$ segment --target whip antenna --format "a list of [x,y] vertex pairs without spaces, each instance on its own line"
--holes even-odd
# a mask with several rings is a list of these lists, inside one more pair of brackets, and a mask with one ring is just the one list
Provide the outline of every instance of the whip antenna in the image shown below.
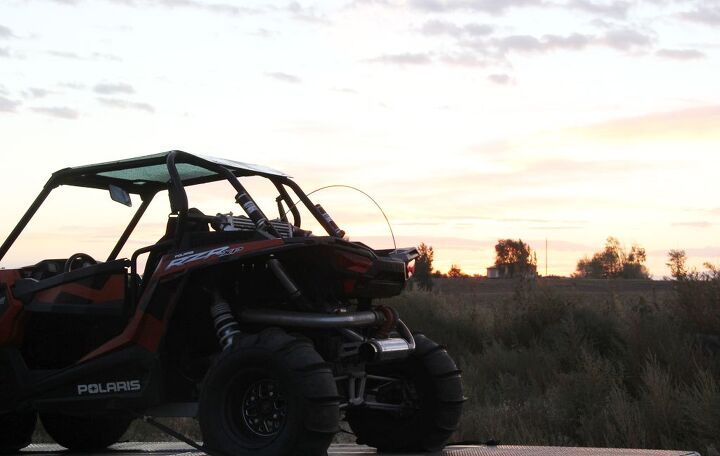
[[[379,209],[385,220],[389,229],[392,239],[395,252],[397,249],[396,241],[392,227],[386,214],[382,208],[372,196],[360,189],[356,187],[348,185],[338,184],[332,184],[334,185],[329,185],[318,188],[306,194],[308,196],[325,189],[332,188],[346,188],[354,190],[364,195],[373,202],[375,206]],[[301,200],[297,200],[293,205],[294,208]],[[284,213],[287,215],[290,211],[290,209]]]

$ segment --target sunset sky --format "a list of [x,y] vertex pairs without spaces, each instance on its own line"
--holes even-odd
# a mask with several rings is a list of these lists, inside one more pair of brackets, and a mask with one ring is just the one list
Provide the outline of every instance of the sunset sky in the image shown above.
[[[549,274],[570,275],[580,258],[602,248],[606,237],[613,235],[629,248],[635,242],[647,248],[650,272],[657,278],[670,274],[664,263],[668,249],[686,249],[692,265],[720,261],[720,2],[692,0],[372,0],[309,2],[262,2],[219,0],[3,0],[0,5],[0,186],[3,214],[0,233],[3,239],[55,169],[176,149],[270,166],[290,173],[307,191],[328,184],[352,184],[371,194],[382,206],[393,225],[399,247],[425,242],[436,249],[436,268],[446,271],[453,262],[469,273],[483,273],[494,260],[494,244],[498,238],[522,238],[537,250],[540,273],[544,273],[546,238],[549,246]],[[47,212],[0,265],[10,267],[81,250],[102,257],[133,212],[101,196],[71,191]],[[313,195],[353,238],[381,248],[392,246],[382,214],[358,192],[331,188]],[[196,201],[214,205],[209,211],[239,211],[229,187],[216,195],[199,191]],[[156,241],[168,210],[158,206],[133,245]]]

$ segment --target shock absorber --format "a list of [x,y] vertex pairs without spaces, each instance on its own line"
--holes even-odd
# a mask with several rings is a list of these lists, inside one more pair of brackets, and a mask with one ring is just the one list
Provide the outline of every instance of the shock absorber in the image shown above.
[[232,314],[230,306],[216,291],[215,301],[210,310],[211,315],[213,319],[216,332],[220,344],[223,350],[227,349],[232,345],[234,337],[241,333],[239,326]]

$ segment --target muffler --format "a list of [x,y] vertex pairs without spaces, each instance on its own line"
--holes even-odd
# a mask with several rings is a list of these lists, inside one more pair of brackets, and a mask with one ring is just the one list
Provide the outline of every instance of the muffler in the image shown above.
[[386,339],[370,339],[359,347],[358,355],[363,362],[372,362],[392,360],[402,359],[407,357],[410,351],[410,347],[407,341],[401,338],[390,338]]
[[403,338],[370,339],[361,345],[358,352],[360,359],[366,362],[374,362],[392,360],[403,359],[410,355],[415,349],[415,341],[409,329],[402,320],[398,319],[396,328]]

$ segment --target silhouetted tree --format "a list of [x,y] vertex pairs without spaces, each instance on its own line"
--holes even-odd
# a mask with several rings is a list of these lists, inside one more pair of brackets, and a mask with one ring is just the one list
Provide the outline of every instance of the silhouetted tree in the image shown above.
[[468,275],[462,272],[461,268],[457,265],[452,263],[451,267],[447,273],[447,277],[468,277]]
[[611,236],[607,238],[605,246],[603,250],[595,253],[592,258],[584,258],[578,261],[575,276],[589,278],[615,278],[638,279],[647,279],[649,276],[647,269],[644,264],[646,260],[646,250],[638,245],[633,245],[628,253],[625,251],[617,238]]
[[524,243],[521,239],[516,240],[510,239],[499,240],[495,247],[496,255],[495,266],[508,268],[509,274],[512,277],[525,274],[530,271],[535,269],[537,262],[536,256],[528,244]]
[[434,257],[434,251],[432,247],[422,242],[418,248],[419,255],[415,262],[415,269],[413,277],[417,282],[419,289],[430,291],[432,288],[432,264]]
[[668,252],[668,261],[666,264],[670,269],[672,277],[676,279],[681,280],[686,278],[688,273],[686,265],[687,258],[685,250],[679,250],[673,249]]

